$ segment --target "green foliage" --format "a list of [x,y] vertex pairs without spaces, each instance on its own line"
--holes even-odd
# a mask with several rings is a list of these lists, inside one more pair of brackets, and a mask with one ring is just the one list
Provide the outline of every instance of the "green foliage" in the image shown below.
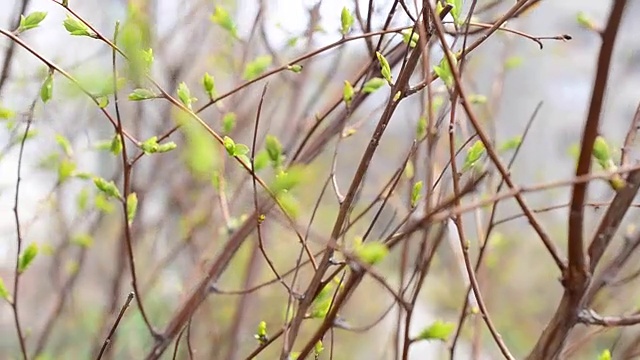
[[37,11],[31,13],[25,17],[25,16],[21,15],[19,26],[17,30],[18,34],[31,29],[37,28],[42,21],[46,18],[47,14],[46,12],[41,12]]
[[609,349],[604,349],[598,356],[598,360],[611,360],[612,358],[612,357],[611,353]]
[[94,204],[98,210],[106,214],[112,213],[115,209],[115,205],[110,202],[108,196],[101,192],[97,194],[96,194],[94,198]]
[[270,161],[269,155],[267,151],[265,150],[261,150],[263,151],[258,152],[255,157],[253,161],[253,167],[254,171],[258,171],[265,168],[269,163]]
[[100,177],[94,177],[93,182],[97,189],[109,198],[115,198],[122,199],[121,195],[117,187],[113,181],[107,181]]
[[384,259],[388,255],[389,251],[388,247],[384,244],[380,242],[367,242],[360,245],[356,247],[355,252],[359,260],[367,264],[372,265],[378,263]]
[[486,104],[487,100],[487,98],[485,95],[477,94],[473,94],[469,96],[468,99],[471,104]]
[[130,3],[127,9],[127,16],[120,32],[119,39],[122,48],[128,59],[126,69],[129,80],[136,85],[140,84],[144,76],[149,72],[151,64],[153,60],[153,53],[150,49],[151,45],[151,27],[148,19],[148,15],[144,13],[140,7],[133,3]]
[[80,247],[87,248],[91,247],[93,244],[93,238],[90,234],[84,233],[80,233],[72,236],[71,241],[74,244]]
[[455,23],[460,25],[463,21],[465,19],[461,19],[463,0],[446,0],[447,4],[449,4],[453,6],[451,11],[451,15],[453,18]]
[[267,333],[267,325],[265,321],[260,321],[257,328],[256,334],[254,334],[254,338],[262,345],[266,344],[269,340]]
[[243,75],[243,79],[249,81],[254,79],[258,77],[271,65],[272,61],[272,57],[269,55],[263,55],[259,56],[252,61],[247,64],[244,70]]
[[58,180],[61,184],[62,183],[71,177],[75,174],[76,167],[76,163],[71,160],[67,158],[64,159],[63,159],[58,163],[58,167],[57,171],[58,175]]
[[344,81],[343,92],[343,100],[347,105],[348,106],[350,105],[353,98],[354,93],[354,89],[352,84],[347,80]]
[[278,194],[289,191],[305,181],[305,177],[306,171],[304,167],[298,165],[290,168],[285,171],[281,171],[276,175],[274,180],[270,188],[273,193]]
[[129,224],[133,223],[133,221],[135,218],[137,212],[138,202],[137,193],[133,192],[128,195],[126,200],[127,218]]
[[593,155],[600,165],[605,170],[610,168],[612,163],[611,154],[608,143],[606,141],[602,136],[598,136],[594,143],[593,151]]
[[434,66],[434,71],[439,78],[445,83],[445,85],[449,87],[452,86],[454,78],[446,56],[440,61],[439,65]]
[[462,170],[463,172],[473,167],[476,163],[486,151],[485,147],[481,140],[477,140],[467,151],[467,153]]
[[233,112],[229,112],[224,115],[222,119],[222,126],[223,132],[224,134],[228,134],[232,132],[236,125],[236,121],[237,115]]
[[45,80],[42,85],[40,91],[40,97],[43,102],[43,103],[47,103],[52,97],[53,91],[53,73],[54,72],[50,71],[45,79]]
[[181,131],[186,135],[186,145],[182,154],[186,164],[196,177],[210,178],[218,165],[218,146],[212,137],[201,127],[188,119],[183,119],[187,121],[182,121]]
[[68,139],[62,135],[60,134],[56,134],[55,136],[55,140],[61,148],[66,156],[71,157],[73,156],[73,151],[70,143]]
[[82,189],[81,189],[76,198],[76,204],[78,208],[81,212],[84,212],[87,208],[89,197],[89,192],[87,188],[86,187]]
[[345,7],[344,6],[341,12],[341,31],[342,35],[347,35],[350,31],[352,27],[354,22],[354,18],[350,11]]
[[455,323],[449,322],[444,322],[440,320],[436,320],[435,322],[421,331],[418,336],[416,340],[435,340],[446,341],[451,334],[455,328]]
[[178,87],[177,92],[178,97],[182,104],[186,106],[188,109],[192,109],[192,105],[193,101],[197,101],[197,99],[192,97],[190,93],[190,91],[186,84],[187,83],[181,82]]
[[404,44],[409,44],[410,47],[413,48],[416,46],[419,40],[419,34],[415,32],[416,31],[412,29],[402,30],[403,40]]
[[214,12],[211,16],[211,21],[218,25],[230,33],[233,38],[238,38],[237,28],[233,20],[227,11],[227,10],[220,6],[215,6]]
[[416,139],[420,140],[424,138],[427,134],[428,122],[426,117],[422,116],[418,120],[416,127]]
[[289,65],[288,64],[287,69],[295,73],[301,73],[302,69],[303,71],[303,66],[298,64],[292,64],[294,65]]
[[26,271],[38,254],[38,247],[36,243],[32,243],[27,246],[19,257],[18,264],[18,273],[20,274]]
[[79,20],[67,14],[66,18],[63,23],[63,25],[70,35],[77,36],[86,36],[96,38],[96,34],[91,31],[89,27]]
[[246,145],[242,144],[236,144],[233,139],[227,136],[225,136],[223,140],[223,144],[228,154],[235,157],[238,156],[246,155],[250,150]]
[[522,65],[524,61],[523,57],[519,56],[511,56],[506,59],[506,60],[504,65],[506,70],[511,70],[521,66]]
[[507,151],[514,150],[519,147],[522,142],[522,136],[518,135],[514,137],[510,139],[509,139],[502,144],[500,146],[498,150],[501,152],[505,152]]
[[369,80],[364,84],[362,88],[362,92],[366,94],[369,94],[374,92],[386,84],[388,82],[384,80],[386,79],[375,77]]
[[423,181],[419,181],[414,184],[414,185],[412,189],[411,196],[411,207],[414,208],[417,204],[420,198],[422,189],[423,187]]
[[269,158],[271,161],[273,168],[278,169],[283,165],[285,158],[283,154],[283,148],[279,140],[275,136],[271,135],[267,135],[265,142],[265,148]]
[[133,92],[129,94],[128,98],[132,101],[139,101],[156,98],[159,96],[152,91],[148,89],[140,88],[136,88]]
[[120,134],[114,134],[114,135],[111,142],[110,143],[109,151],[115,155],[119,155],[123,149],[123,145],[122,140]]
[[392,80],[392,78],[390,66],[387,60],[380,52],[376,52],[376,55],[379,62],[379,64],[381,68],[381,74],[386,81],[390,84],[391,84]]
[[589,30],[595,30],[598,28],[597,27],[593,21],[585,12],[581,11],[577,13],[576,18],[577,23],[582,27]]
[[11,295],[5,284],[3,279],[0,276],[0,298],[1,298],[9,302],[13,301],[12,300]]
[[0,106],[0,120],[9,120],[15,117],[15,112],[8,108],[4,107],[1,104]]
[[210,99],[214,98],[216,94],[215,87],[215,82],[214,77],[209,74],[210,73],[205,73],[202,80],[202,84],[205,91],[209,97]]

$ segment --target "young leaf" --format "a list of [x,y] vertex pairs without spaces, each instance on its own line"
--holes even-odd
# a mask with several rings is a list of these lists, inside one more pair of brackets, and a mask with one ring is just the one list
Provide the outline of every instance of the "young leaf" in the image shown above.
[[53,73],[49,72],[44,82],[41,87],[40,92],[40,96],[43,103],[47,103],[52,97],[53,87]]
[[423,181],[419,181],[414,184],[414,185],[412,189],[411,198],[411,207],[414,208],[417,204],[417,203],[420,198],[421,192],[423,185]]
[[346,103],[348,107],[350,105],[353,98],[354,93],[354,89],[352,85],[349,81],[345,80],[344,82],[343,93],[343,99],[345,103]]
[[258,152],[255,157],[253,163],[253,169],[254,171],[258,171],[265,168],[268,164],[270,159],[268,154],[266,150],[265,150]]
[[428,123],[426,117],[422,116],[418,120],[416,128],[416,139],[420,140],[424,138],[426,136]]
[[598,360],[611,360],[612,358],[612,357],[611,353],[609,349],[604,349],[598,356]]
[[363,85],[362,92],[366,94],[369,94],[374,92],[387,83],[384,79],[377,77],[375,77],[369,80]]
[[224,8],[220,6],[216,6],[213,13],[211,17],[211,21],[218,25],[229,32],[234,38],[238,38],[237,29],[235,24],[233,20],[229,14]]
[[276,194],[287,192],[291,190],[304,181],[305,174],[305,170],[299,166],[289,168],[286,172],[283,171],[276,175],[273,183],[270,188]]
[[463,171],[468,169],[474,166],[475,164],[485,152],[485,147],[481,140],[478,140],[468,149],[463,168]]
[[611,154],[608,143],[606,141],[602,136],[597,136],[595,140],[592,154],[596,159],[603,169],[608,170],[611,166]]
[[73,151],[70,143],[68,139],[66,139],[63,135],[57,134],[56,133],[55,138],[55,139],[59,146],[60,146],[67,157],[72,157],[73,155]]
[[319,341],[314,345],[314,353],[316,360],[324,350],[324,348],[323,344],[321,340],[317,340]]
[[265,148],[274,168],[280,167],[284,161],[283,155],[282,153],[283,149],[281,144],[275,136],[271,135],[267,135],[265,141]]
[[403,40],[404,44],[409,44],[410,47],[413,48],[416,46],[419,40],[419,34],[413,30],[412,29],[402,30]]
[[93,244],[93,240],[92,236],[86,233],[79,233],[81,234],[77,234],[72,237],[71,242],[76,245],[85,248],[89,248]]
[[581,11],[577,13],[576,19],[579,25],[584,28],[590,30],[594,30],[597,28],[592,19],[584,12]]
[[96,36],[86,25],[79,20],[69,15],[68,14],[66,18],[63,23],[65,28],[71,35],[76,36],[87,36],[95,38]]
[[209,73],[205,73],[204,77],[203,75],[202,83],[206,93],[208,94],[209,98],[213,98],[215,95],[215,82],[213,77]]
[[235,152],[236,145],[234,141],[234,140],[227,136],[226,135],[223,139],[223,145],[230,156],[234,156]]
[[384,244],[380,242],[368,242],[361,245],[356,248],[356,254],[359,259],[366,264],[373,265],[380,262],[387,256],[389,251],[388,247]]
[[133,221],[137,212],[138,200],[137,195],[134,191],[127,196],[127,219],[129,224],[132,224]]
[[522,137],[518,135],[508,140],[499,147],[499,152],[503,152],[516,149],[520,145],[522,141]]
[[26,16],[21,16],[20,22],[18,30],[19,33],[38,27],[40,23],[44,20],[47,15],[47,12],[33,12]]
[[157,141],[157,136],[154,136],[142,142],[140,145],[141,148],[146,155],[152,154],[158,152],[159,146],[158,142]]
[[384,56],[379,52],[375,52],[378,59],[379,63],[381,67],[381,75],[382,75],[384,79],[386,79],[388,83],[392,83],[392,78],[390,66],[388,62]]
[[346,35],[349,33],[354,22],[354,18],[350,12],[346,7],[343,7],[342,11],[341,12],[341,31],[342,35]]
[[57,168],[58,177],[58,181],[61,183],[65,182],[65,181],[73,175],[74,175],[76,168],[76,163],[69,159],[65,158],[58,164],[58,170]]
[[428,327],[422,330],[418,336],[417,340],[437,340],[446,341],[455,328],[455,324],[451,322],[444,322],[440,320],[436,320],[435,322]]
[[8,108],[6,108],[0,105],[0,119],[7,120],[12,119],[14,116],[15,118],[15,112],[12,110]]
[[160,144],[157,150],[158,153],[163,153],[168,152],[177,148],[177,144],[176,143],[171,141],[163,144]]
[[[242,156],[247,154],[250,150],[248,146],[244,144],[235,144],[234,150],[233,152],[233,156]],[[247,163],[250,163],[250,161],[247,161]]]
[[295,73],[300,73],[302,71],[303,67],[302,65],[296,64],[292,64],[294,65],[289,65],[288,64],[287,69]]
[[267,326],[265,321],[260,321],[259,325],[258,326],[256,334],[254,336],[259,342],[262,346],[263,345],[269,340],[267,334]]
[[1,298],[9,302],[11,302],[11,296],[2,278],[0,278],[0,298]]
[[122,140],[120,135],[119,134],[115,134],[111,142],[109,147],[109,151],[115,155],[119,155],[121,152],[123,148]]
[[228,134],[232,132],[235,127],[236,123],[236,114],[233,112],[229,112],[224,115],[222,121],[223,134]]
[[129,94],[128,98],[132,101],[139,101],[156,98],[157,96],[153,91],[146,89],[142,88],[138,88],[133,91],[133,92]]
[[31,243],[22,253],[19,258],[18,265],[18,273],[20,274],[27,270],[30,265],[38,254],[38,247],[36,243]]
[[96,176],[93,180],[95,186],[104,194],[108,197],[119,198],[120,200],[121,196],[117,187],[113,181],[108,182],[104,179]]
[[447,3],[453,6],[452,10],[451,11],[451,15],[454,20],[457,24],[461,24],[461,20],[460,16],[462,12],[462,0],[447,0]]
[[261,75],[272,63],[272,57],[269,55],[262,55],[264,56],[259,56],[252,61],[247,64],[244,71],[243,75],[243,79],[249,81],[254,79]]
[[439,65],[434,66],[434,71],[439,78],[444,82],[446,86],[450,87],[453,83],[453,75],[451,71],[451,69],[447,60],[446,56],[440,61]]
[[191,109],[192,107],[192,102],[197,99],[192,98],[190,92],[189,88],[187,86],[184,82],[181,82],[178,87],[177,92],[179,100],[188,108]]

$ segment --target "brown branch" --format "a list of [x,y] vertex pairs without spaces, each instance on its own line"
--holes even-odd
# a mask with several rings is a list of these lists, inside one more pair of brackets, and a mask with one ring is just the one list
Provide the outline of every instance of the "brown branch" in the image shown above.
[[581,323],[591,325],[595,325],[607,327],[632,326],[635,325],[640,324],[640,313],[636,313],[631,315],[625,316],[602,316],[597,313],[591,309],[586,309],[581,311],[578,315],[578,321]]

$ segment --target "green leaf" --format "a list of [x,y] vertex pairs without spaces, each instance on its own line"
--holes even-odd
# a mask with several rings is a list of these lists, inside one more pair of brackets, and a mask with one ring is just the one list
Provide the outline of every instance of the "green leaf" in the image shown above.
[[36,257],[38,253],[38,247],[36,243],[31,243],[22,253],[19,257],[18,266],[18,273],[20,274],[27,270],[27,269],[31,264]]
[[204,179],[209,179],[213,173],[217,166],[219,157],[219,146],[211,136],[200,125],[186,119],[178,123],[182,124],[181,129],[184,133],[186,138],[186,145],[183,149],[182,154],[184,160],[187,166],[196,177]]
[[345,7],[344,6],[341,12],[341,31],[342,35],[346,35],[349,33],[354,22],[354,18],[349,10]]
[[230,156],[233,156],[235,152],[236,145],[233,139],[227,136],[226,135],[223,139],[223,145]]
[[252,61],[247,64],[244,71],[243,75],[243,79],[249,81],[254,79],[258,77],[271,65],[272,61],[272,57],[269,55],[262,55],[264,56],[259,56]]
[[412,189],[411,198],[411,207],[414,208],[417,204],[417,203],[420,198],[421,192],[423,185],[423,181],[419,181],[414,184],[414,185]]
[[9,302],[13,301],[12,300],[11,296],[8,289],[7,288],[4,283],[4,281],[1,277],[0,279],[0,298],[1,298]]
[[463,171],[467,170],[475,165],[475,164],[485,152],[485,147],[481,140],[478,140],[468,149],[463,168]]
[[86,210],[87,208],[88,201],[89,197],[89,192],[87,188],[86,187],[81,190],[80,191],[77,196],[76,201],[78,209],[82,212]]
[[154,136],[142,142],[140,145],[141,148],[146,155],[152,154],[158,152],[159,148],[159,145],[157,141],[157,136]]
[[107,107],[109,103],[109,98],[106,96],[99,96],[101,97],[97,97],[98,105],[101,109],[103,109]]
[[422,330],[418,336],[417,340],[437,340],[446,341],[451,334],[455,328],[455,323],[449,322],[444,322],[440,320],[436,320],[433,324]]
[[369,94],[374,92],[386,84],[388,83],[385,79],[377,77],[374,77],[369,80],[363,85],[362,92],[366,94]]
[[506,60],[504,65],[506,70],[511,70],[516,68],[522,65],[524,61],[523,57],[519,56],[511,56],[506,59]]
[[40,23],[44,20],[47,15],[47,12],[33,12],[25,17],[21,15],[20,23],[18,30],[19,33],[38,27]]
[[609,349],[604,349],[598,356],[598,360],[611,360],[612,358],[612,357],[611,353]]
[[314,354],[316,358],[317,359],[324,350],[325,349],[321,340],[317,340],[319,341],[314,345]]
[[258,171],[265,168],[268,164],[270,160],[269,155],[266,150],[264,150],[257,153],[254,159],[254,162],[253,167],[254,171]]
[[354,93],[354,89],[352,85],[349,81],[345,80],[344,82],[343,91],[343,99],[347,106],[350,105],[353,98]]
[[486,104],[487,100],[487,97],[483,95],[479,94],[471,94],[468,99],[471,104]]
[[63,23],[65,28],[71,35],[76,36],[87,36],[95,38],[96,34],[91,31],[84,23],[77,19],[67,14],[67,16]]
[[292,194],[288,192],[282,192],[276,196],[278,203],[282,209],[285,213],[287,215],[293,219],[297,218],[300,212],[300,205],[296,198]]
[[434,66],[434,71],[439,78],[444,82],[446,86],[450,87],[453,83],[454,78],[446,56],[440,61],[439,65]]
[[355,253],[359,260],[367,264],[372,265],[378,263],[384,259],[388,255],[389,251],[388,247],[384,244],[380,242],[369,242],[362,244],[355,249]]
[[451,11],[451,15],[454,20],[457,24],[461,24],[462,18],[461,20],[460,16],[462,13],[462,0],[447,0],[447,3],[453,6],[452,10]]
[[163,144],[160,144],[157,150],[158,153],[163,153],[168,152],[177,148],[177,144],[176,143],[171,141]]
[[287,192],[291,190],[297,186],[305,180],[305,171],[303,167],[299,166],[293,166],[286,171],[282,171],[278,174],[276,176],[270,188],[276,194]]
[[60,134],[56,134],[55,136],[55,140],[62,149],[66,156],[71,157],[73,156],[73,151],[70,142],[64,136]]
[[215,82],[214,77],[209,74],[210,73],[205,73],[204,77],[203,75],[202,83],[206,93],[208,94],[209,98],[213,98],[215,95]]
[[94,177],[93,181],[95,186],[104,194],[108,197],[116,198],[121,199],[120,193],[117,187],[113,181],[106,181],[105,179],[98,177]]
[[261,321],[258,325],[256,333],[253,337],[258,340],[261,345],[263,345],[268,342],[267,330],[267,326],[265,321]]
[[47,103],[52,97],[53,89],[53,73],[50,71],[47,76],[41,87],[40,92],[40,96],[43,103]]
[[500,146],[498,150],[502,152],[513,150],[517,148],[522,142],[522,137],[518,135],[508,140]]
[[69,159],[65,158],[59,162],[57,171],[58,175],[58,181],[61,183],[65,182],[67,179],[74,175],[76,168],[76,163]]
[[139,101],[156,98],[159,96],[152,91],[148,89],[140,88],[136,88],[133,92],[129,94],[128,98],[132,101]]
[[109,151],[115,155],[119,155],[121,152],[123,148],[122,139],[120,135],[119,134],[115,134],[110,143],[109,150]]
[[274,168],[278,168],[282,165],[284,161],[284,157],[282,153],[283,149],[282,145],[276,137],[272,135],[267,135],[265,141],[265,148]]
[[224,115],[222,119],[222,126],[223,132],[224,134],[228,134],[232,132],[235,127],[236,123],[236,114],[233,112],[229,112]]
[[15,112],[11,110],[0,105],[0,119],[8,120],[14,118],[15,116]]
[[392,78],[390,66],[387,60],[380,52],[376,52],[376,55],[378,59],[379,63],[381,67],[381,75],[382,75],[384,79],[386,79],[388,83],[392,83]]
[[295,73],[300,73],[302,71],[303,67],[302,65],[296,64],[292,64],[294,65],[289,65],[288,64],[287,69]]
[[229,14],[224,8],[220,6],[216,6],[213,13],[211,17],[211,21],[218,25],[229,32],[234,38],[238,38],[237,29],[235,24],[233,20]]
[[134,191],[127,196],[127,220],[129,224],[132,224],[137,212],[138,202],[137,194]]
[[113,212],[115,208],[115,206],[111,203],[106,195],[102,193],[98,193],[94,198],[94,203],[97,209],[104,213],[108,214]]
[[[244,144],[236,144],[234,149],[233,156],[242,156],[248,154],[250,150],[248,146]],[[246,161],[247,164],[251,163],[249,162],[251,161]],[[247,160],[249,159],[244,159]]]
[[86,233],[80,233],[74,235],[71,240],[72,243],[80,247],[87,248],[91,247],[93,243],[93,239],[92,236]]
[[606,170],[610,168],[612,164],[611,153],[609,146],[605,139],[601,136],[597,136],[595,140],[592,154],[596,159],[602,168]]
[[177,92],[179,100],[181,101],[183,105],[190,109],[192,108],[192,102],[197,99],[191,97],[190,91],[186,84],[183,82],[181,82],[178,87]]
[[410,47],[413,48],[416,46],[419,40],[419,34],[412,29],[402,30],[403,40],[404,44],[409,44]]
[[581,11],[577,13],[576,20],[580,26],[586,29],[590,30],[594,30],[597,28],[595,24],[591,18],[585,13],[585,12]]
[[419,118],[417,123],[416,130],[416,139],[420,140],[424,138],[425,137],[427,133],[427,129],[428,125],[427,118],[423,116]]

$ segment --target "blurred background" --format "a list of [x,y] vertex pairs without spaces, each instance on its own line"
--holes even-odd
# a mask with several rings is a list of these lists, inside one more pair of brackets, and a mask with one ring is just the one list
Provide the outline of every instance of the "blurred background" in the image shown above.
[[[31,132],[22,156],[19,207],[22,238],[26,244],[38,243],[39,255],[20,281],[20,314],[29,353],[42,359],[93,358],[132,286],[122,231],[122,209],[115,201],[106,199],[80,173],[112,179],[121,187],[122,159],[108,151],[115,131],[98,107],[70,82],[56,73],[52,100],[44,104],[37,99],[48,69],[42,62],[7,38],[0,36],[0,105],[16,114],[12,119],[2,119],[0,131],[0,276],[12,291],[17,235],[13,212],[20,147],[33,101]],[[540,107],[510,173],[517,184],[528,185],[571,178],[590,98],[600,40],[596,33],[579,24],[578,13],[600,26],[607,20],[611,0],[547,0],[505,26],[539,37],[570,34],[571,41],[542,40],[544,47],[514,34],[498,32],[471,54],[463,76],[470,93],[485,97],[475,107],[497,144],[521,135],[535,110]],[[115,22],[126,23],[129,6],[139,7],[149,23],[148,41],[155,57],[150,75],[172,95],[182,81],[188,85],[199,109],[208,100],[200,83],[205,71],[214,76],[217,93],[223,94],[242,84],[245,65],[260,56],[270,56],[269,70],[340,39],[340,13],[343,7],[356,12],[354,1],[327,0],[211,1],[132,0],[106,1],[69,1],[69,7],[108,38],[113,38]],[[252,213],[253,201],[250,177],[203,133],[193,128],[170,136],[179,148],[173,152],[142,157],[134,166],[131,189],[138,194],[139,209],[132,231],[140,294],[155,327],[161,330],[202,271],[202,259],[213,259],[234,230]],[[486,264],[478,275],[489,310],[506,343],[518,359],[528,353],[558,303],[562,290],[554,264],[523,216],[496,226]],[[267,133],[276,135],[286,149],[294,150],[301,136],[341,93],[344,80],[352,77],[369,58],[364,41],[353,41],[304,61],[301,74],[284,71],[269,78],[258,139],[262,141]],[[287,292],[277,283],[245,295],[212,295],[199,310],[191,328],[197,359],[245,358],[258,344],[253,336],[259,321],[264,320],[276,330],[285,318]],[[0,6],[0,29],[14,31],[19,15],[41,10],[48,14],[38,28],[21,34],[20,39],[92,90],[109,85],[112,78],[111,49],[95,38],[70,36],[62,25],[68,12],[52,0],[3,0]],[[600,129],[617,156],[640,98],[640,23],[640,1],[629,1],[616,47]],[[457,322],[468,284],[461,264],[455,231],[449,231],[419,298],[412,331],[416,332],[436,319]],[[423,108],[415,98],[401,104],[383,138],[361,193],[362,204],[374,198],[409,152]],[[336,162],[337,183],[346,191],[390,92],[386,88],[369,96],[349,119],[355,134],[342,140]],[[213,105],[200,114],[210,127],[250,145],[263,80]],[[337,359],[393,359],[397,308],[367,331],[341,331],[334,345]],[[126,101],[126,95],[138,86],[129,80],[120,91],[123,126],[139,141],[167,133],[179,118],[169,102],[159,99],[141,102]],[[333,161],[336,139],[326,144],[306,169],[305,187],[296,196],[293,213],[301,229],[305,229]],[[225,291],[241,290],[274,278],[253,242],[244,245],[216,286]],[[366,279],[341,315],[355,330],[377,322],[394,300],[376,281]],[[134,302],[126,314],[109,355],[115,359],[142,358],[153,344]],[[276,220],[264,226],[266,247],[281,274],[293,267],[301,249],[284,216],[273,216]],[[455,359],[496,358],[499,354],[479,316],[466,324]],[[614,344],[634,344],[637,331],[631,328],[585,334],[591,341],[571,351],[571,358],[589,358]],[[600,309],[610,314],[631,311],[640,303],[635,276],[623,288],[602,294]],[[323,197],[308,237],[317,250],[328,237],[338,206],[334,195]],[[11,306],[0,304],[0,352],[3,358],[19,358],[20,353]],[[539,213],[540,220],[562,250],[566,240],[567,208]],[[525,195],[531,207],[537,209],[568,203],[570,187]],[[448,343],[422,342],[412,346],[411,359],[448,358]],[[384,235],[387,225],[405,215],[404,203],[397,198],[382,214],[372,233]],[[486,24],[500,16],[514,1],[479,1],[478,7],[494,4],[472,18]],[[237,38],[210,19],[217,6],[226,9],[237,26]],[[383,28],[392,1],[374,1],[373,31]],[[380,265],[389,284],[400,284],[396,253]],[[591,184],[589,202],[609,201],[613,194],[606,182]],[[512,200],[501,202],[495,218],[504,219],[521,213]],[[442,82],[436,80],[432,86],[443,102],[441,113],[450,108]],[[587,231],[593,228],[602,212],[597,205],[588,209]],[[469,234],[472,255],[477,253],[482,227]],[[390,27],[408,26],[410,20],[399,13]],[[61,178],[61,164],[72,164],[74,176]],[[451,175],[444,175],[442,192],[450,191]],[[639,217],[633,208],[626,219],[633,224]],[[475,225],[477,213],[469,213],[464,220]],[[435,65],[443,56],[437,50],[430,55]],[[360,0],[357,7],[366,12],[370,1]],[[260,356],[276,358],[280,347]],[[354,226],[353,234],[367,230],[365,224]],[[188,358],[183,348],[178,358]],[[129,154],[138,154],[129,143]]]

